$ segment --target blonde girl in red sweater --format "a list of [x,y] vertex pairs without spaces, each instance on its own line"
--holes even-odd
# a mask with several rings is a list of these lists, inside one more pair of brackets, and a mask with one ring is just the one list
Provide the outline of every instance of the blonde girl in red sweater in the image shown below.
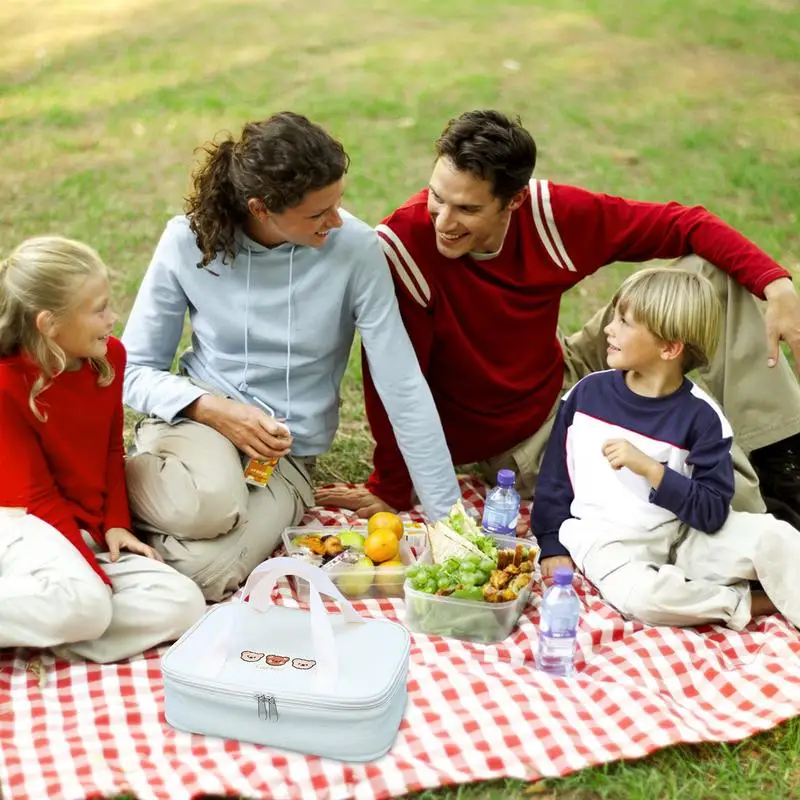
[[96,252],[84,244],[59,237],[37,237],[24,242],[0,264],[0,647],[55,648],[59,654],[99,662],[118,661],[179,636],[204,613],[205,605],[201,592],[191,581],[163,563],[158,555],[131,532],[124,469],[122,390],[125,354],[122,344],[110,335],[116,318],[109,306],[109,282],[105,267]]

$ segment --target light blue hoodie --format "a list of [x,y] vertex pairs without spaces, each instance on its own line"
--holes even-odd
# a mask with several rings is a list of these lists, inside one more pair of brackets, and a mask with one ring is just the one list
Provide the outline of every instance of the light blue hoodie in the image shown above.
[[[389,269],[374,230],[342,210],[343,227],[331,231],[322,249],[286,244],[268,249],[239,232],[239,249],[232,263],[223,264],[220,257],[199,270],[200,253],[186,216],[173,218],[167,225],[142,282],[122,338],[128,355],[124,386],[124,402],[135,410],[156,416],[172,424],[182,422],[181,410],[206,392],[191,382],[190,377],[209,384],[236,399],[253,404],[265,403],[287,422],[293,437],[292,452],[300,456],[319,455],[330,446],[338,426],[340,386],[356,329],[360,331],[376,388],[383,401],[420,500],[429,519],[443,518],[460,494],[438,414],[400,316]],[[181,337],[187,310],[192,327],[192,347],[180,357],[182,376],[170,372]]]

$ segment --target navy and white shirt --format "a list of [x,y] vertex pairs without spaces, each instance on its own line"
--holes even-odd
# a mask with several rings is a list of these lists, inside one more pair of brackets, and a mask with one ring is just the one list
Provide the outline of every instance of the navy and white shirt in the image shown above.
[[[734,477],[731,453],[732,429],[713,398],[688,379],[671,395],[656,398],[637,395],[627,387],[622,370],[610,370],[591,374],[577,383],[562,399],[536,485],[532,521],[543,558],[568,554],[558,537],[562,523],[571,518],[617,524],[624,527],[652,529],[675,518],[692,527],[712,534],[725,523],[734,491]],[[607,439],[623,438],[666,467],[659,489],[653,489],[646,479],[625,468],[614,471],[601,450]]]

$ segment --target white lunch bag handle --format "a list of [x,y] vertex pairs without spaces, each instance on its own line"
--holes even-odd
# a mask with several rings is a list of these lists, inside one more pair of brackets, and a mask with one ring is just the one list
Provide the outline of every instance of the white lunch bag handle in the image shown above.
[[364,623],[365,621],[344,596],[325,572],[319,568],[290,557],[278,557],[267,560],[254,569],[244,585],[241,598],[262,614],[274,605],[271,595],[275,585],[280,578],[290,575],[306,580],[309,584],[309,616],[314,660],[318,663],[313,682],[317,692],[332,692],[338,679],[338,660],[332,624],[321,597],[323,593],[338,602],[344,619],[349,623]]
[[[283,556],[269,559],[256,567],[245,582],[241,596],[243,601],[249,596],[249,601],[258,611],[265,611],[272,603],[271,596],[278,579],[290,575],[302,578],[309,583],[312,596],[323,594],[337,601],[347,622],[363,622],[363,619],[323,570],[295,558]],[[323,604],[323,613],[328,616]]]

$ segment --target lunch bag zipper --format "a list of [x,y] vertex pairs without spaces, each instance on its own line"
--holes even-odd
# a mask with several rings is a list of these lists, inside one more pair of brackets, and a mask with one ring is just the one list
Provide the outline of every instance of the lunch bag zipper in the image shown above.
[[256,695],[258,706],[258,714],[259,718],[268,721],[273,721],[273,712],[274,714],[274,721],[279,721],[279,716],[277,706],[277,702],[275,697],[262,694]]
[[[236,691],[218,686],[211,687],[196,682],[183,679],[173,675],[171,680],[195,693],[206,696],[210,693],[222,694],[244,700],[255,699],[259,718],[268,721],[279,721],[279,714],[276,696],[262,693],[251,694],[247,692]],[[321,700],[306,701],[282,699],[280,704],[299,709],[315,709],[320,708],[332,711],[348,710],[352,709],[367,710],[377,708],[385,704],[387,700],[391,698],[397,689],[399,681],[405,679],[402,670],[383,694],[373,702],[366,704],[357,701],[334,703],[327,703]]]

